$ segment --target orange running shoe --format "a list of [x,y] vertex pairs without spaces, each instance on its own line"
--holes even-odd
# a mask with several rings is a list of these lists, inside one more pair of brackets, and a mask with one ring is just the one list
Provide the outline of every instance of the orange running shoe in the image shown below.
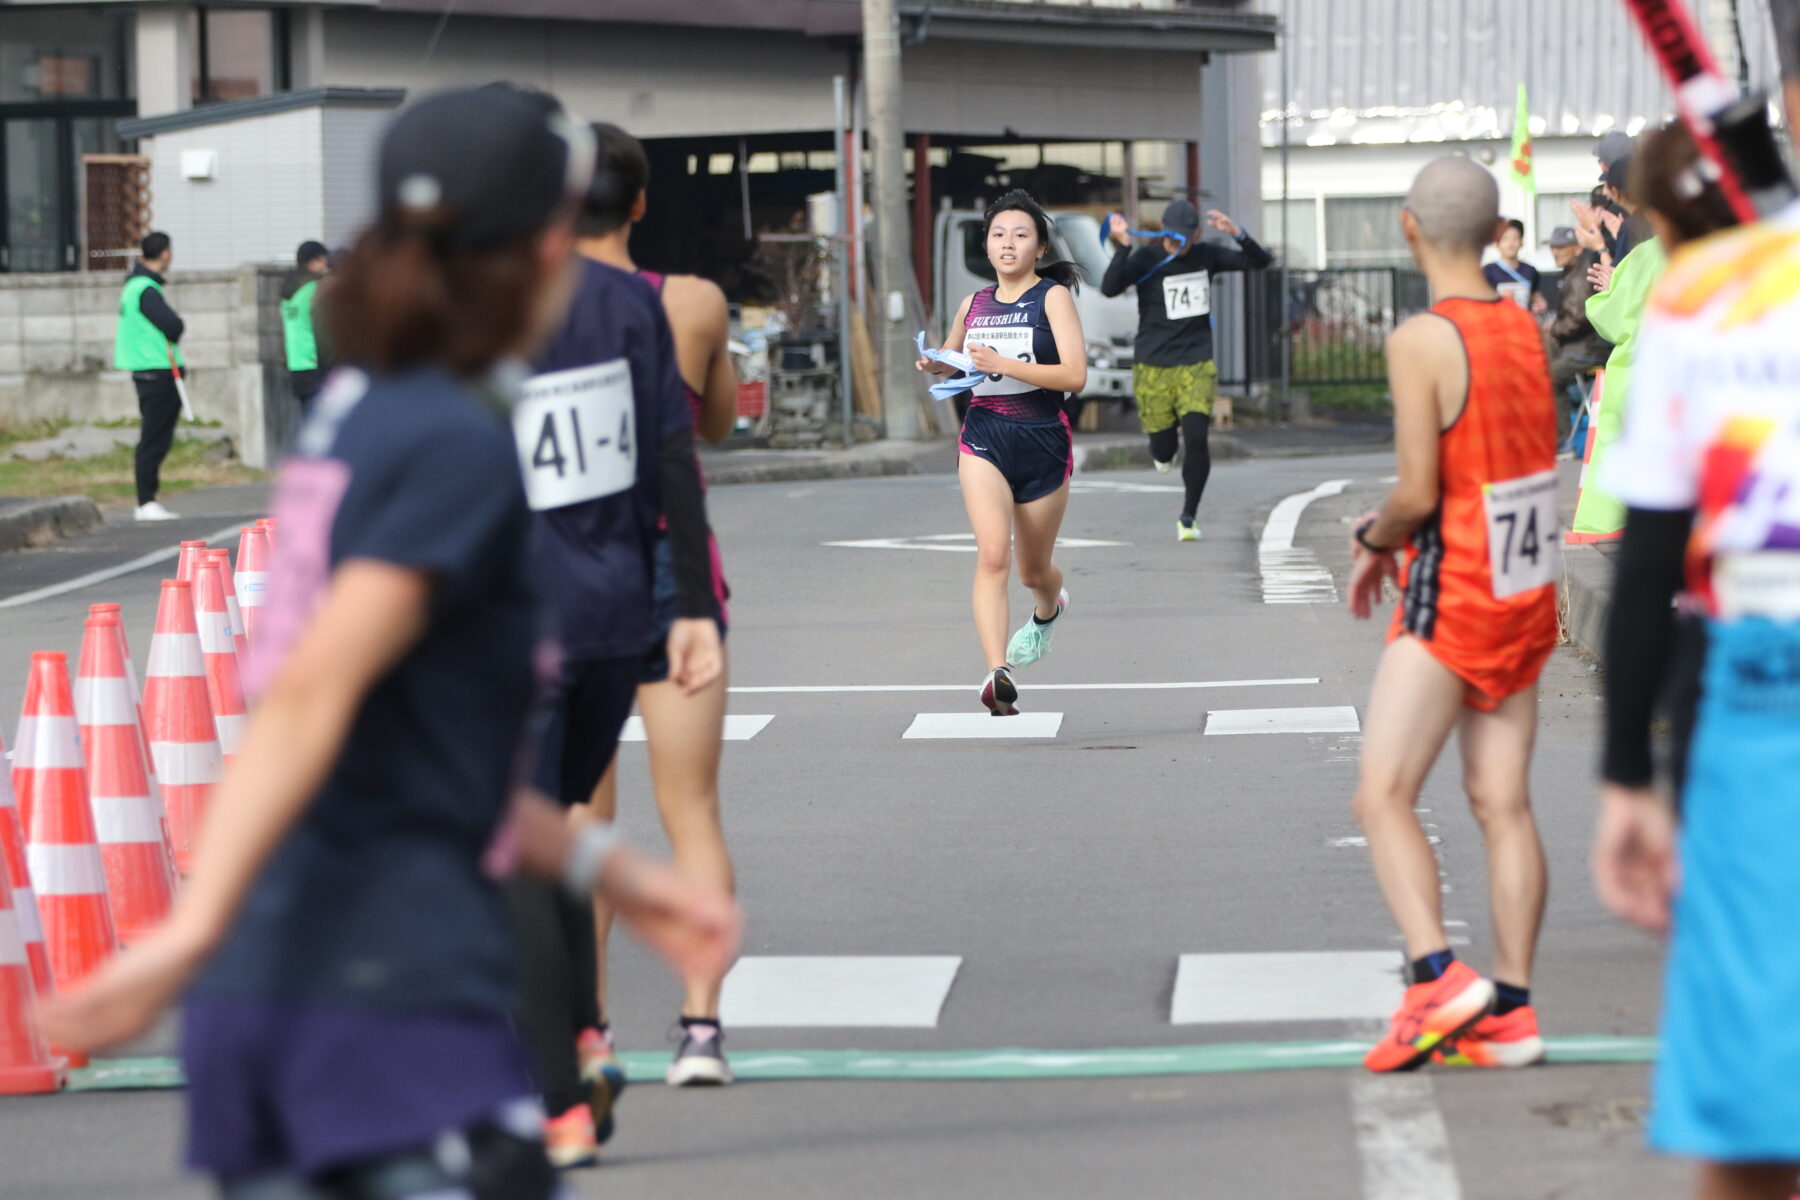
[[1534,1008],[1527,1004],[1506,1014],[1485,1016],[1455,1039],[1440,1046],[1433,1054],[1433,1062],[1453,1066],[1494,1067],[1523,1067],[1542,1062],[1547,1056]]
[[1452,1039],[1480,1020],[1491,1008],[1497,995],[1493,984],[1460,961],[1454,961],[1438,980],[1410,985],[1383,1038],[1365,1055],[1364,1065],[1373,1072],[1409,1071],[1425,1063],[1440,1044]]
[[595,1166],[600,1161],[593,1114],[586,1103],[574,1106],[560,1116],[546,1120],[544,1130],[546,1154],[558,1170]]
[[627,1082],[625,1072],[619,1063],[610,1037],[591,1027],[582,1031],[577,1040],[577,1052],[580,1078],[589,1091],[589,1104],[593,1115],[597,1142],[604,1145],[615,1133],[614,1107]]

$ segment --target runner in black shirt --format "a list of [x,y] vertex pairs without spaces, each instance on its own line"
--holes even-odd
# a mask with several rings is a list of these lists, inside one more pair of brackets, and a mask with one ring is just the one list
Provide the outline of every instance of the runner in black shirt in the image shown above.
[[1100,287],[1109,298],[1135,285],[1140,313],[1134,356],[1133,383],[1142,428],[1149,435],[1152,458],[1158,472],[1170,471],[1182,438],[1188,445],[1182,474],[1186,492],[1178,526],[1178,541],[1194,541],[1200,536],[1194,518],[1210,473],[1208,439],[1217,375],[1213,354],[1210,294],[1211,275],[1222,272],[1260,270],[1272,265],[1272,256],[1225,214],[1213,209],[1206,214],[1209,226],[1236,239],[1237,249],[1196,240],[1201,216],[1192,203],[1176,198],[1163,211],[1161,240],[1132,250],[1127,222],[1116,215],[1109,220],[1107,235],[1117,248]]

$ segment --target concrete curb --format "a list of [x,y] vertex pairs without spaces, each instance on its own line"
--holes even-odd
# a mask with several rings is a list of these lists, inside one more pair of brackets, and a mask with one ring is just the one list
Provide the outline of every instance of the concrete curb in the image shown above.
[[40,546],[97,528],[103,524],[102,514],[93,500],[83,495],[0,502],[0,552]]
[[1595,545],[1565,546],[1565,571],[1563,593],[1565,610],[1564,623],[1571,642],[1579,649],[1597,658],[1602,657],[1613,582],[1613,566],[1610,556]]
[[[841,451],[800,451],[734,450],[703,457],[703,467],[710,487],[762,483],[809,482],[854,478],[928,474],[953,474],[956,469],[956,445],[949,439],[918,443],[874,442]],[[1151,465],[1147,442],[1140,434],[1077,435],[1075,446],[1077,471],[1114,470]],[[1257,448],[1229,432],[1212,434],[1209,445],[1214,461],[1274,457],[1303,457],[1386,447],[1360,442],[1348,445],[1276,446]]]

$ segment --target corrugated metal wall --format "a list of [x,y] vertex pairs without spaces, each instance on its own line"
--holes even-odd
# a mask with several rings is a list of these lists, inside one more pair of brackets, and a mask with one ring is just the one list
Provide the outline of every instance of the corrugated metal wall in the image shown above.
[[[321,236],[321,109],[307,108],[160,134],[154,140],[152,179],[155,226],[169,232],[176,243],[177,269],[221,269],[258,261],[290,261],[300,241]],[[183,150],[209,150],[217,153],[217,178],[192,181],[183,177],[181,155]]]
[[[1293,128],[1293,141],[1422,140],[1510,136],[1517,83],[1526,83],[1532,115],[1545,120],[1549,135],[1586,133],[1660,119],[1673,107],[1656,65],[1619,0],[1262,0],[1262,10],[1286,17],[1293,34],[1289,110],[1301,118]],[[1264,69],[1264,116],[1275,116],[1283,107],[1273,60]],[[1747,44],[1751,41],[1752,8],[1767,0],[1744,0]],[[1279,141],[1277,121],[1264,123],[1264,142]]]
[[379,109],[326,108],[323,113],[322,221],[318,237],[331,246],[347,244],[374,215],[375,169],[380,136],[393,114]]

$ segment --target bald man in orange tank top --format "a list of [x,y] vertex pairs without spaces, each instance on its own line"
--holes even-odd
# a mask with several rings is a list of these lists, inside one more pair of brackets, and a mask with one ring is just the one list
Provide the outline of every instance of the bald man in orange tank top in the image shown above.
[[[1368,705],[1356,807],[1382,891],[1405,939],[1411,983],[1387,1033],[1364,1060],[1371,1071],[1409,1070],[1428,1061],[1467,1066],[1522,1066],[1541,1061],[1545,1050],[1528,989],[1547,887],[1543,851],[1529,802],[1528,771],[1535,736],[1538,676],[1557,643],[1555,582],[1560,570],[1560,533],[1556,503],[1554,405],[1543,344],[1528,312],[1501,299],[1481,271],[1480,258],[1500,222],[1494,177],[1467,158],[1450,157],[1428,164],[1415,180],[1401,214],[1403,233],[1432,290],[1433,308],[1402,323],[1387,340],[1387,359],[1395,413],[1398,481],[1379,511],[1357,524],[1349,608],[1358,619],[1369,618],[1389,578],[1402,590]],[[1455,959],[1443,928],[1438,863],[1415,812],[1421,786],[1453,730],[1458,734],[1465,788],[1486,845],[1495,949],[1491,979]]]

